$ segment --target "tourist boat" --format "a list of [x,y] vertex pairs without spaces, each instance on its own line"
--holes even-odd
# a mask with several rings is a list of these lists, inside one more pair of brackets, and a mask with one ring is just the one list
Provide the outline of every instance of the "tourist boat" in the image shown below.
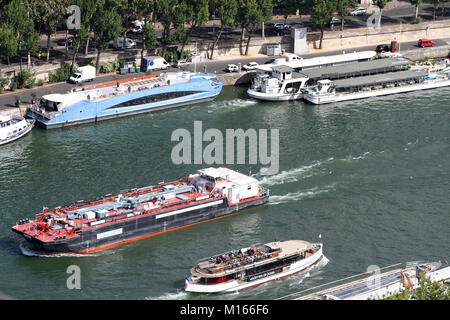
[[21,219],[11,230],[24,237],[30,249],[47,253],[89,253],[99,251],[110,247],[206,221],[223,217],[247,208],[265,204],[269,198],[269,192],[261,187],[257,179],[225,167],[201,169],[188,176],[175,181],[132,190],[116,195],[109,194],[97,199],[89,201],[80,200],[72,204],[52,209],[45,208],[33,219]]
[[385,74],[380,74],[363,77],[358,77],[331,81],[330,79],[319,80],[315,87],[301,89],[304,93],[303,97],[305,100],[314,104],[322,104],[352,100],[414,91],[444,87],[450,86],[450,80],[448,74],[444,73],[430,73],[423,71],[408,70]]
[[272,101],[279,101],[298,100],[302,98],[302,94],[300,90],[311,77],[307,76],[310,70],[329,69],[343,65],[354,64],[371,60],[376,56],[376,51],[365,51],[361,52],[346,53],[338,55],[317,57],[306,59],[293,59],[291,55],[283,58],[275,59],[272,63],[256,66],[256,74],[249,89],[247,90],[247,94],[251,97],[261,100]]
[[39,102],[28,107],[26,115],[37,120],[37,124],[47,129],[81,124],[141,113],[160,110],[193,104],[212,100],[220,94],[223,84],[217,80],[216,75],[185,71],[164,73],[156,75],[148,75],[93,85],[74,88],[66,94],[45,94]]
[[22,137],[32,130],[34,126],[35,120],[31,119],[25,119],[24,117],[16,115],[4,116],[0,116],[0,145],[8,143],[18,139]]
[[189,292],[206,293],[229,292],[238,291],[242,290],[286,277],[307,269],[316,264],[323,256],[323,244],[319,243],[311,243],[301,240],[287,240],[289,241],[276,242],[254,245],[238,250],[234,250],[208,258],[200,260],[191,270],[191,274],[185,281],[185,290]]

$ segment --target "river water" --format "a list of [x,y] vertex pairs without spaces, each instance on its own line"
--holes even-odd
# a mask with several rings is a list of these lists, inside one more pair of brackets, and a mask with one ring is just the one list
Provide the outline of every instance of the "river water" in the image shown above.
[[[365,271],[370,265],[385,266],[401,262],[422,260],[431,261],[448,259],[450,248],[449,238],[450,144],[450,89],[440,89],[323,106],[306,105],[299,101],[275,103],[255,101],[247,97],[244,88],[226,87],[216,101],[174,110],[136,116],[70,128],[47,131],[37,128],[24,138],[0,148],[0,292],[19,299],[272,299]],[[181,127],[193,133],[195,120],[202,121],[203,130],[214,127],[225,134],[226,129],[279,129],[279,172],[271,175],[260,175],[261,164],[226,165],[246,173],[250,171],[271,191],[270,204],[227,217],[149,238],[90,255],[35,256],[24,248],[19,238],[10,229],[18,219],[35,216],[44,206],[51,207],[178,178],[208,165],[175,165],[171,159],[171,152],[176,143],[171,141],[172,132]],[[318,242],[320,234],[326,258],[313,270],[238,293],[213,295],[188,294],[183,291],[185,278],[198,259],[236,248],[278,240],[299,239]],[[68,266],[79,266],[81,289],[68,289]]]

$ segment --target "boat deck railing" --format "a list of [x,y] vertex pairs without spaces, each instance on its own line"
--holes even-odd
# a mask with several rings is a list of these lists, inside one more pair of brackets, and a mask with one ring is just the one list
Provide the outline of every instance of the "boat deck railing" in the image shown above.
[[41,116],[42,117],[50,120],[54,118],[58,115],[62,113],[58,111],[48,112],[47,112],[43,109],[37,105],[29,105],[27,109],[34,113]]

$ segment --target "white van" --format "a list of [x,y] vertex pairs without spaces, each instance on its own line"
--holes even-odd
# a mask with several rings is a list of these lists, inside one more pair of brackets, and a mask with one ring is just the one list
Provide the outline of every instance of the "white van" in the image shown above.
[[170,66],[165,59],[159,56],[148,56],[150,57],[143,58],[141,62],[141,70],[144,72],[155,70],[165,70],[169,69]]
[[88,66],[79,67],[77,71],[69,78],[69,81],[73,83],[79,83],[87,81],[91,81],[95,79],[96,77],[96,69],[94,66],[86,65]]
[[136,43],[132,40],[128,38],[118,37],[114,42],[114,48],[118,49],[127,48],[127,49],[134,48],[136,47]]

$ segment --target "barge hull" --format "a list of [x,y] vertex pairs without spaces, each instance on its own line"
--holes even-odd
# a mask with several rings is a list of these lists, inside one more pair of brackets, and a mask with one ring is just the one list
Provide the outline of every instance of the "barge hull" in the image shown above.
[[[34,238],[25,235],[12,228],[12,230],[24,236],[31,249],[47,253],[91,253],[103,250],[117,245],[134,241],[166,232],[190,226],[210,220],[218,219],[232,214],[244,209],[261,205],[267,202],[269,197],[265,196],[260,198],[244,201],[230,206],[226,198],[214,199],[209,202],[211,206],[192,210],[179,214],[173,213],[177,210],[166,212],[162,218],[157,218],[162,215],[153,214],[138,216],[128,220],[94,228],[81,232],[79,236],[71,239],[61,239],[50,242],[43,242]],[[213,203],[221,201],[221,203],[215,204]]]

